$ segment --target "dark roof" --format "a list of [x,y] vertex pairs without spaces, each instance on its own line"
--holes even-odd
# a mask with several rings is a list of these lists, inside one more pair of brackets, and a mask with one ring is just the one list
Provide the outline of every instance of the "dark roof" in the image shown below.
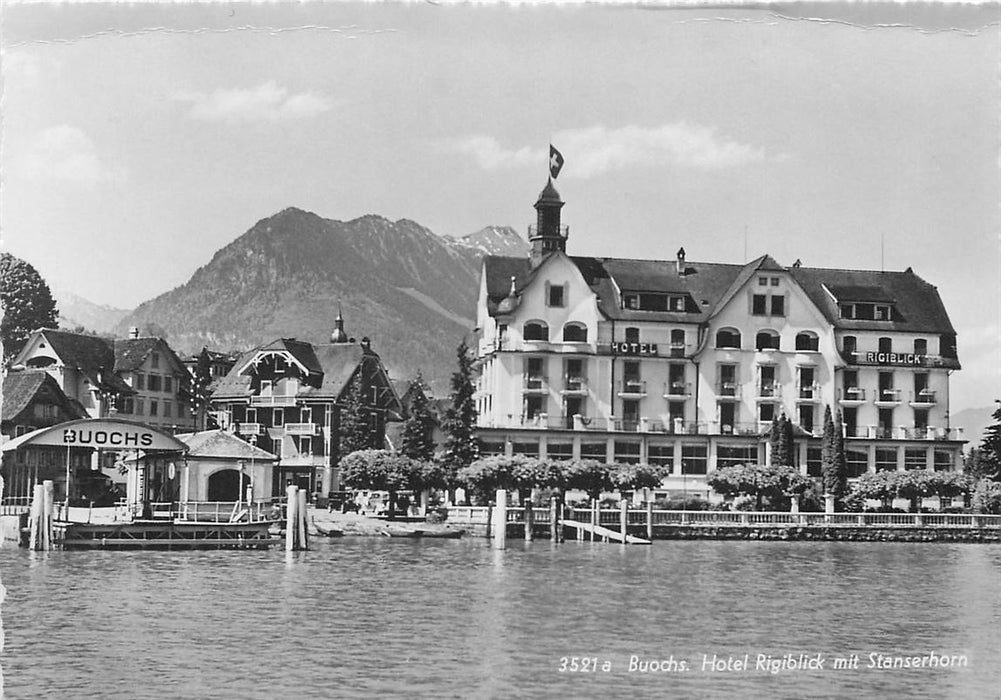
[[136,370],[141,366],[152,350],[160,344],[160,339],[155,337],[145,337],[141,338],[119,339],[114,340],[115,364],[116,371],[129,372]]
[[835,297],[839,303],[854,302],[889,302],[891,303],[895,301],[882,287],[861,285],[835,285],[825,285]]
[[19,370],[9,372],[3,379],[2,393],[3,397],[2,416],[4,421],[13,420],[26,409],[30,407],[39,394],[47,394],[67,411],[66,420],[86,417],[86,413],[65,395],[54,378],[44,370]]
[[44,329],[41,333],[52,349],[65,365],[80,370],[96,385],[103,390],[114,393],[131,394],[136,393],[116,373],[116,360],[115,341],[111,339],[50,329]]
[[[799,267],[787,270],[835,328],[849,330],[878,330],[946,334],[955,334],[954,330],[936,287],[926,282],[909,269],[903,272],[864,271]],[[823,287],[832,291],[839,300],[837,289],[847,296],[880,292],[883,299],[868,298],[856,299],[851,301],[892,301],[894,306],[893,321],[882,321],[842,319],[836,303]]]
[[[934,333],[955,333],[935,287],[925,282],[909,269],[903,273],[796,267],[784,267],[766,254],[744,265],[682,261],[683,274],[679,274],[678,260],[647,260],[581,257],[569,257],[598,298],[599,308],[607,319],[688,323],[706,321],[725,305],[758,272],[787,272],[800,286],[835,328]],[[483,260],[488,300],[488,313],[498,315],[498,306],[509,294],[513,275],[517,293],[521,293],[545,265],[545,261],[533,267],[529,259],[487,255]],[[893,300],[896,312],[893,322],[841,319],[837,306],[824,286],[848,296],[863,295],[867,301]],[[654,292],[685,295],[691,300],[685,313],[640,311],[622,308],[620,294],[625,292]]]
[[185,443],[189,449],[187,455],[187,459],[210,458],[215,458],[269,461],[278,460],[277,456],[253,445],[231,433],[223,430],[210,430],[193,433],[177,434],[175,437]]

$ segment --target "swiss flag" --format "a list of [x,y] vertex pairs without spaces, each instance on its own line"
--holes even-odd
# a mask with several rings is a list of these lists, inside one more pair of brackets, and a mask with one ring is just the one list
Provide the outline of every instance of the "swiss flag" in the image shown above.
[[564,164],[564,159],[561,153],[554,147],[550,143],[549,167],[552,178],[556,179]]

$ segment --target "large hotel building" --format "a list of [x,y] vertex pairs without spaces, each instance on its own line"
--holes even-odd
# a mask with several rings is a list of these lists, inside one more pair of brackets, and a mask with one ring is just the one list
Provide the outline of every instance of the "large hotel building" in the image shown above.
[[765,463],[770,422],[784,413],[795,425],[798,466],[803,473],[820,475],[820,448],[825,406],[842,413],[850,477],[877,470],[960,470],[963,434],[949,422],[949,375],[959,368],[954,330],[936,288],[911,271],[887,272],[783,266],[767,255],[742,265],[691,261],[682,247],[674,260],[641,260],[569,256],[565,250],[570,230],[560,222],[563,203],[551,180],[536,201],[537,223],[529,228],[530,256],[484,258],[478,299],[477,328],[479,436],[484,454],[523,454],[552,459],[595,459],[607,462],[650,463],[670,468],[663,491],[706,493],[704,475],[715,468],[742,463]]

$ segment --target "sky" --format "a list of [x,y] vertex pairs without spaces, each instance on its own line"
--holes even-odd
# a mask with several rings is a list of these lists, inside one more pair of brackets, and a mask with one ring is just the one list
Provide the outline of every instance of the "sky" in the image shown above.
[[952,410],[989,406],[1001,395],[1001,181],[999,166],[1001,34],[998,7],[835,3],[731,9],[606,5],[325,4],[3,4],[0,227],[3,249],[32,263],[50,284],[97,302],[127,309],[182,284],[217,251],[264,218],[292,205],[340,221],[371,213],[415,220],[436,233],[460,237],[489,225],[511,225],[522,233],[534,219],[533,203],[546,182],[549,142],[560,148],[566,163],[557,181],[572,255],[669,259],[683,245],[691,261],[742,262],[767,252],[784,265],[913,271],[938,288],[957,330],[962,370],[952,378]]

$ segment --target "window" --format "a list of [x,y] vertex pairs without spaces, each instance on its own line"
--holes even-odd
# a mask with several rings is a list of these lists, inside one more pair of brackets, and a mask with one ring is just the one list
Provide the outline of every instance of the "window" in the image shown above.
[[762,330],[757,333],[755,341],[755,346],[757,350],[778,350],[780,341],[779,334],[772,330]]
[[563,333],[563,342],[587,342],[587,327],[580,323],[568,323],[564,326]]
[[640,402],[637,400],[622,400],[622,429],[628,431],[634,431],[638,428],[640,416]]
[[548,328],[546,324],[538,321],[531,321],[524,324],[523,334],[524,340],[535,341],[548,341]]
[[620,441],[616,440],[614,443],[615,463],[636,464],[640,462],[641,450],[641,445],[639,442],[627,441]]
[[897,467],[897,452],[896,448],[877,448],[875,451],[875,469],[877,472],[882,471],[896,471]]
[[667,444],[650,443],[648,446],[648,463],[652,465],[660,466],[669,468],[673,466],[674,454],[674,445],[669,443]]
[[823,473],[822,462],[822,448],[818,447],[808,447],[806,457],[807,475],[813,477],[821,477]]
[[685,340],[685,331],[681,329],[672,329],[670,336],[670,348],[671,356],[676,357],[683,357],[686,345]]
[[565,361],[564,367],[565,385],[565,389],[569,391],[582,391],[586,389],[586,384],[584,372],[584,363],[582,359],[578,358],[570,358]]
[[161,390],[161,383],[162,377],[159,375],[150,374],[148,377],[148,390],[151,391],[157,391],[157,392]]
[[501,456],[505,454],[505,443],[502,441],[481,440],[479,442],[479,454],[484,457],[489,456]]
[[842,340],[842,346],[843,354],[852,357],[856,354],[857,346],[857,338],[854,336],[845,336]]
[[752,315],[766,315],[767,311],[767,295],[759,294],[755,294],[752,298]]
[[565,306],[565,285],[555,285],[547,283],[548,291],[548,295],[547,302],[548,306],[561,308]]
[[547,454],[547,459],[558,460],[568,460],[572,459],[573,451],[573,444],[570,442],[564,442],[548,441],[546,450]]
[[763,287],[768,285],[768,278],[766,277],[759,277],[758,280],[758,285]]
[[670,296],[669,299],[669,309],[674,312],[685,312],[685,297],[681,296]]
[[815,385],[815,368],[802,366],[798,368],[799,382],[799,398],[804,399],[811,399],[816,398],[817,387]]
[[152,400],[151,398],[149,405],[149,416],[158,416],[158,411],[159,406],[157,400]]
[[134,387],[138,390],[145,390],[145,375],[141,373],[136,373],[134,376]]
[[771,298],[771,316],[785,316],[785,304],[784,306],[785,297],[780,295],[773,295]]
[[955,457],[953,452],[935,449],[934,452],[934,471],[949,471],[953,470]]
[[890,306],[886,305],[876,304],[874,307],[874,320],[886,321],[891,320],[892,311]]
[[739,349],[741,346],[741,337],[739,331],[731,328],[725,328],[719,330],[716,335],[716,349]]
[[929,409],[914,409],[914,427],[916,431],[924,431],[928,428],[929,414]]
[[779,286],[780,279],[777,277],[771,277],[770,280],[771,286],[775,287]]
[[846,450],[846,460],[849,478],[855,478],[860,476],[867,472],[868,468],[868,456],[867,452],[858,450]]
[[894,373],[891,371],[878,373],[878,381],[879,393],[878,400],[883,401],[897,401],[897,390],[894,389]]
[[668,403],[669,419],[672,423],[670,428],[673,432],[673,423],[676,419],[684,419],[684,402],[676,401],[671,401]]
[[846,437],[856,437],[858,432],[857,423],[857,408],[853,407],[844,407],[842,414],[842,421],[844,432]]
[[919,355],[926,355],[928,351],[927,348],[927,339],[922,338],[918,338],[914,340],[914,354]]
[[153,352],[151,355],[151,368],[158,368],[160,359],[159,353]]
[[799,423],[802,429],[810,433],[814,433],[815,411],[814,405],[808,404],[800,404],[798,408],[799,418]]
[[795,344],[795,349],[798,351],[813,351],[815,352],[819,350],[819,338],[815,333],[809,332],[801,332],[796,335]]
[[892,353],[892,339],[888,337],[880,337],[878,341],[878,352],[883,353]]
[[758,405],[758,420],[762,422],[772,422],[775,418],[775,404],[768,402],[764,402]]
[[716,469],[720,468],[741,465],[757,465],[758,457],[756,446],[732,445],[719,445],[717,449],[717,454]]
[[607,461],[607,442],[603,441],[599,442],[581,442],[581,459],[592,459],[604,463]]
[[736,378],[737,366],[733,364],[720,364],[718,367],[718,375],[719,379],[718,388],[718,393],[723,396],[737,396],[737,380]]
[[145,411],[145,405],[144,399],[138,398],[135,401],[135,415],[144,415]]
[[539,454],[539,443],[536,439],[532,441],[515,441],[512,446],[514,454],[519,454],[537,458]]
[[893,408],[880,408],[878,412],[878,437],[883,438],[892,438],[893,424]]
[[273,418],[272,425],[276,427],[281,427],[284,423],[284,409],[280,408],[274,408],[273,411]]
[[129,415],[133,413],[135,409],[133,399],[130,397],[120,397],[118,402],[119,406],[119,411],[124,414]]
[[927,466],[927,454],[925,448],[905,448],[904,453],[904,466],[906,470],[924,470]]
[[640,343],[640,332],[639,328],[635,327],[626,327],[624,331],[625,335],[625,341],[628,343]]
[[173,412],[173,407],[171,401],[163,401],[162,410],[163,408],[163,417],[171,417]]
[[634,310],[639,310],[639,294],[623,294],[623,307],[627,309]]
[[173,377],[169,376],[163,376],[163,391],[168,393],[173,391]]
[[535,395],[526,395],[524,399],[524,419],[526,423],[530,423],[537,422],[541,414],[545,412],[544,396]]
[[703,445],[682,445],[682,474],[707,474],[707,447]]

